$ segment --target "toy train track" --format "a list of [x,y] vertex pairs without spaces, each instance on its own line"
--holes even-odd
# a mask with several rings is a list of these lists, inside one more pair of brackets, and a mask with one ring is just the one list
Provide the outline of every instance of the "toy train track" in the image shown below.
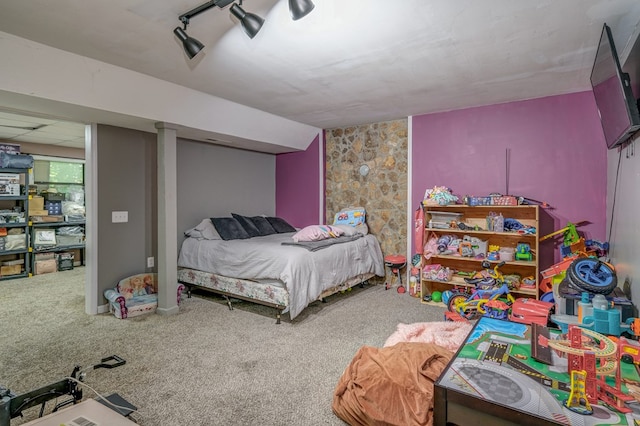
[[615,371],[617,367],[617,363],[615,359],[617,350],[617,346],[612,340],[601,334],[591,330],[585,329],[581,329],[582,333],[600,342],[600,347],[584,346],[580,348],[571,347],[571,341],[567,340],[548,340],[548,346],[560,352],[582,356],[589,352],[593,353],[595,357],[600,359],[601,365],[595,369],[597,373],[606,375]]

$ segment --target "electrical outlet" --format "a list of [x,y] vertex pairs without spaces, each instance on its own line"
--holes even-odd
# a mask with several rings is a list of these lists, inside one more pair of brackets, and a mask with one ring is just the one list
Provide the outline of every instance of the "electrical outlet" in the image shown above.
[[124,223],[128,222],[128,211],[112,211],[112,223]]
[[153,268],[155,264],[154,261],[154,257],[148,257],[147,260],[147,268]]

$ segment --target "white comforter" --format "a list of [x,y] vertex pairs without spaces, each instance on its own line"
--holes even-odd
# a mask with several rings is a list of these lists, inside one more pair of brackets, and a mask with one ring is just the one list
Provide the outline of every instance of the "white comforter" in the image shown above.
[[384,276],[384,262],[379,243],[373,235],[367,235],[354,241],[338,244],[313,252],[300,247],[286,246],[280,244],[284,241],[291,241],[292,232],[240,240],[211,240],[188,238],[183,242],[178,259],[178,266],[209,272],[229,277],[248,279],[278,279],[285,283],[289,294],[290,316],[293,319],[310,303],[316,300],[324,290],[328,289],[360,274],[373,273],[379,276]]

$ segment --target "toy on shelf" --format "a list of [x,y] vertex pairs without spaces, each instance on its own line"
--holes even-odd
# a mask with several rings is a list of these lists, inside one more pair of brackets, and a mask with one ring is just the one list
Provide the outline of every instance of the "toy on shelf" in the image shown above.
[[520,242],[517,245],[515,253],[515,259],[519,261],[532,261],[533,259],[533,255],[531,251],[530,245],[528,243]]
[[477,289],[481,289],[485,290],[501,286],[504,282],[504,275],[499,270],[505,263],[504,261],[497,264],[492,268],[489,261],[486,260],[482,262],[483,271],[476,273],[471,277],[463,278],[466,283],[474,285]]
[[445,205],[454,204],[458,201],[458,197],[452,194],[451,189],[443,186],[434,186],[434,188],[426,190],[423,201],[423,205]]
[[[488,313],[484,306],[489,302],[501,299],[508,306],[502,311],[508,311],[508,307],[515,301],[506,284],[502,284],[500,287],[487,289],[475,289],[471,294],[464,292],[453,293],[448,302],[448,310],[458,314],[466,319],[473,319]],[[493,308],[496,308],[503,305],[488,305]]]

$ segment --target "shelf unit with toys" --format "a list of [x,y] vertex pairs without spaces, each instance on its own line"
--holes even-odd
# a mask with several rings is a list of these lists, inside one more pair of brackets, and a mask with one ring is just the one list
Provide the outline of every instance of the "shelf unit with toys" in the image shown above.
[[[518,205],[514,206],[492,205],[471,206],[467,205],[423,205],[425,229],[424,243],[433,238],[441,242],[439,247],[431,251],[428,259],[423,255],[420,276],[420,298],[424,303],[425,297],[436,291],[452,290],[456,288],[474,287],[463,279],[483,270],[482,264],[483,260],[489,260],[492,269],[501,262],[506,262],[498,270],[513,281],[511,292],[517,297],[539,298],[539,263],[538,259],[539,223],[539,205]],[[513,231],[502,230],[500,218],[515,220],[520,229]],[[501,252],[503,259],[498,258]]]

